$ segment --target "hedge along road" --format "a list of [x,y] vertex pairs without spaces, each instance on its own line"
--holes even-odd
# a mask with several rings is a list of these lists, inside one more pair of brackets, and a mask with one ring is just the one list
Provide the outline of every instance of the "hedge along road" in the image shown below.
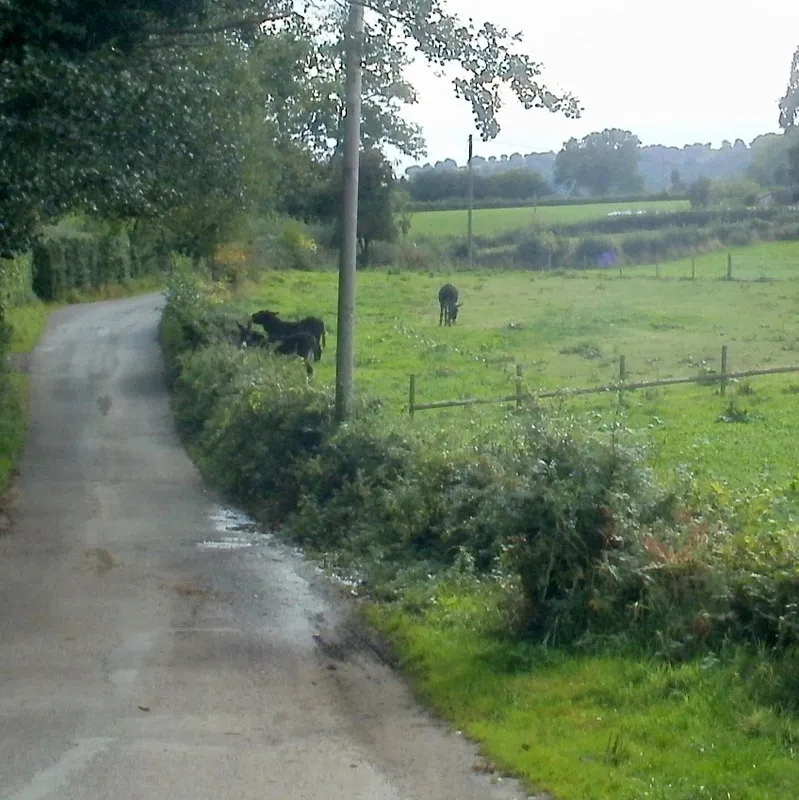
[[156,333],[162,298],[153,296],[69,308],[56,312],[30,362],[32,394],[28,443],[21,463],[13,530],[0,539],[0,792],[2,800],[83,800],[269,798],[276,800],[355,799],[484,800],[520,797],[518,785],[474,772],[475,749],[419,710],[401,680],[373,654],[350,621],[351,603],[298,556],[257,533],[214,502],[175,436]]

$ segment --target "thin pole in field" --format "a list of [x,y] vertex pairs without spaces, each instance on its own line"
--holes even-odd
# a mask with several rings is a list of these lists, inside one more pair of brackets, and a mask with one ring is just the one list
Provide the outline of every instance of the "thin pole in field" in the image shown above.
[[343,140],[344,172],[342,199],[342,241],[340,246],[335,391],[335,419],[340,422],[351,416],[354,406],[354,342],[359,170],[362,93],[362,55],[365,26],[363,2],[351,0],[346,35],[346,111]]
[[467,221],[468,230],[467,234],[468,240],[468,262],[470,270],[473,266],[473,216],[474,194],[473,169],[472,161],[473,159],[473,135],[468,135],[468,158],[467,162],[468,172],[468,223]]
[[727,345],[723,345],[721,355],[721,368],[720,395],[724,396],[726,392],[726,382],[728,350]]
[[414,416],[415,408],[416,380],[415,374],[409,374],[409,414],[412,418]]

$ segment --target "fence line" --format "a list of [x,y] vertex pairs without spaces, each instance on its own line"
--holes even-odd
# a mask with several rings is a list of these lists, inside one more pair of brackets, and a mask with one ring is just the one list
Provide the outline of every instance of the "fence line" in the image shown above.
[[578,396],[592,394],[617,392],[620,396],[625,391],[631,391],[645,388],[692,383],[720,383],[720,395],[725,395],[727,384],[730,380],[763,375],[785,374],[799,372],[799,365],[754,369],[736,372],[727,372],[728,348],[724,344],[721,355],[721,372],[689,377],[669,378],[635,382],[630,383],[626,382],[626,361],[623,355],[619,357],[619,383],[597,387],[569,388],[537,392],[523,391],[522,382],[522,369],[520,365],[516,365],[516,392],[512,395],[496,398],[471,398],[456,400],[446,400],[427,403],[416,403],[416,374],[409,375],[409,413],[412,418],[416,411],[450,407],[457,407],[484,404],[516,403],[517,407],[521,407],[525,400],[534,402],[539,399]]

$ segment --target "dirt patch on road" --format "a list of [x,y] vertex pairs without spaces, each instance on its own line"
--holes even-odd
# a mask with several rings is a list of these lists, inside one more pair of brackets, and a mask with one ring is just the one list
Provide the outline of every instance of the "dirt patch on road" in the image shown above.
[[92,566],[98,575],[104,575],[114,567],[118,565],[118,563],[107,549],[101,548],[90,548],[85,551],[85,556],[93,562]]

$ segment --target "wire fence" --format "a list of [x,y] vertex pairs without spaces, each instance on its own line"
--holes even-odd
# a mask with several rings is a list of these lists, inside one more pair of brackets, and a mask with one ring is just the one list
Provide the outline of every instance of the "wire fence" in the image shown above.
[[724,345],[721,352],[721,364],[718,372],[686,377],[669,378],[631,382],[627,382],[626,361],[624,354],[619,357],[619,379],[617,383],[596,387],[567,388],[534,392],[524,389],[521,365],[517,365],[515,371],[515,394],[500,397],[488,398],[469,398],[421,403],[417,403],[417,383],[415,374],[409,375],[408,412],[412,418],[417,411],[486,404],[497,404],[514,403],[520,408],[527,404],[532,404],[541,399],[552,398],[565,398],[584,395],[606,393],[617,393],[620,397],[624,392],[663,386],[695,383],[700,384],[719,383],[719,392],[723,396],[726,392],[728,381],[756,376],[794,373],[799,372],[799,365],[753,369],[735,372],[727,372],[728,356],[728,346]]

